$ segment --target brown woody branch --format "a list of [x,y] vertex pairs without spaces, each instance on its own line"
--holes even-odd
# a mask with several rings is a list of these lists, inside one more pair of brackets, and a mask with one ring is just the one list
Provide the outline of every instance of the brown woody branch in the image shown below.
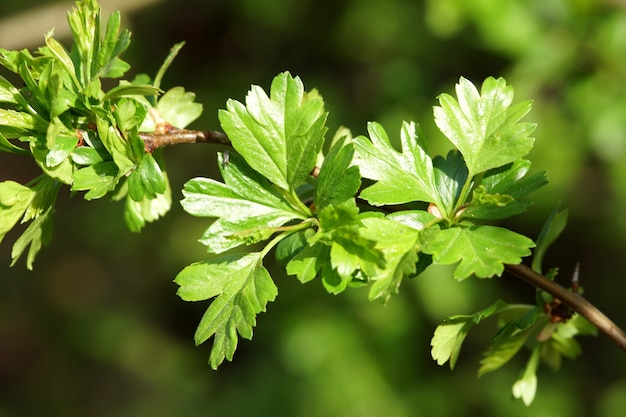
[[521,264],[519,265],[506,265],[506,270],[515,276],[530,284],[547,292],[560,301],[565,304],[585,318],[610,338],[622,349],[626,351],[626,333],[596,307],[580,295],[571,291],[539,274],[527,266]]
[[172,145],[187,143],[212,143],[230,145],[230,141],[225,133],[217,131],[201,131],[181,129],[170,129],[164,133],[139,133],[139,137],[143,140],[146,152],[150,153],[159,148]]
[[[622,349],[626,351],[626,333],[596,307],[581,296],[550,280],[525,265],[512,265],[508,264],[505,269],[511,274],[537,288],[544,290],[582,316],[604,333]],[[152,152],[161,147],[185,143],[213,143],[231,145],[230,141],[225,133],[217,131],[200,131],[171,128],[164,133],[139,133],[140,138],[144,141],[146,152]],[[311,174],[315,176],[320,172],[317,166]]]

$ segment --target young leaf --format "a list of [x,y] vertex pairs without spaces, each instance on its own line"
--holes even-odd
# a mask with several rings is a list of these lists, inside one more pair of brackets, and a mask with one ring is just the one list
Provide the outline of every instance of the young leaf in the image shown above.
[[231,361],[237,346],[238,334],[245,339],[252,339],[253,329],[256,324],[256,315],[265,311],[267,303],[274,300],[277,294],[277,289],[268,272],[263,266],[261,253],[250,253],[245,255],[229,255],[212,260],[192,264],[179,273],[175,280],[180,287],[177,293],[185,301],[199,301],[214,298],[199,324],[194,338],[197,346],[215,335],[210,357],[210,366],[215,369],[226,359]]
[[378,182],[362,191],[360,196],[375,205],[398,204],[414,201],[432,202],[439,205],[440,201],[434,181],[432,161],[425,151],[421,140],[416,132],[416,124],[404,122],[401,131],[402,152],[395,151],[386,132],[379,124],[373,122],[368,124],[368,129],[370,140],[364,137],[357,137],[354,141],[358,157],[356,161],[363,177],[377,181]]
[[462,156],[457,150],[450,150],[445,159],[441,156],[437,156],[433,159],[434,177],[435,184],[440,201],[439,209],[445,217],[451,217],[453,211],[457,204],[457,201],[464,185],[467,181],[468,177],[468,171]]
[[462,344],[470,329],[484,319],[496,314],[501,310],[506,307],[506,303],[498,299],[496,303],[472,315],[463,315],[453,316],[446,319],[436,328],[434,335],[431,341],[432,350],[431,351],[432,358],[436,361],[438,365],[442,365],[450,360],[450,368],[453,369],[459,356]]
[[476,87],[467,79],[461,78],[456,87],[458,101],[448,94],[439,95],[440,106],[434,108],[435,121],[438,127],[459,150],[464,156],[470,177],[493,168],[496,168],[519,159],[528,153],[534,144],[534,139],[529,136],[535,128],[535,124],[518,122],[531,109],[531,102],[527,101],[511,106],[513,98],[513,90],[502,77],[497,79],[490,77],[485,80],[479,93]]
[[320,170],[315,195],[314,202],[316,210],[320,211],[329,205],[337,205],[349,199],[354,198],[361,184],[361,180],[358,167],[351,165],[354,152],[354,147],[350,144],[345,144],[345,139],[339,139],[331,148],[325,158]]
[[301,184],[314,167],[324,140],[326,114],[323,106],[323,102],[319,96],[306,94],[301,80],[285,72],[275,77],[272,83],[269,98],[260,86],[253,86],[246,97],[246,105],[232,99],[227,102],[227,110],[219,111],[219,118],[223,129],[230,139],[233,146],[243,157],[250,166],[282,189],[292,191]]
[[184,128],[198,118],[202,113],[203,108],[202,104],[195,102],[195,94],[191,92],[187,92],[181,87],[174,87],[165,93],[158,101],[156,108],[163,119],[172,125],[178,128]]
[[35,191],[30,188],[13,181],[4,181],[0,183],[0,243],[8,232],[12,229],[22,216],[31,203],[36,193]]
[[478,372],[479,377],[487,373],[495,371],[508,362],[524,345],[528,339],[534,332],[534,325],[536,324],[539,311],[537,308],[530,308],[530,305],[520,309],[523,313],[520,317],[512,319],[502,326],[493,338],[492,344],[481,361],[481,366]]
[[418,260],[419,238],[419,232],[413,228],[387,218],[377,217],[367,217],[361,221],[365,227],[362,232],[363,236],[376,242],[375,249],[380,250],[383,254],[385,261],[384,267],[376,275],[370,278],[374,281],[369,293],[370,302],[378,298],[383,302],[387,302],[391,295],[397,293],[402,279],[406,277],[413,277],[417,271],[416,266]]
[[[211,179],[198,178],[190,180],[185,184],[183,192],[184,198],[181,203],[186,212],[196,216],[220,218],[204,233],[202,241],[212,253],[219,253],[243,244],[250,244],[268,237],[276,228],[294,219],[305,219],[311,214],[302,212],[301,207],[295,207],[262,176],[250,168],[242,158],[235,154],[230,154],[228,164],[224,164],[224,156],[220,153],[218,161],[225,183],[221,183]],[[264,232],[257,236],[254,232]]]
[[566,225],[568,216],[568,210],[557,206],[551,213],[545,223],[537,239],[537,246],[535,250],[532,265],[532,269],[539,273],[542,271],[542,267],[543,259],[547,250],[563,231]]
[[118,182],[118,169],[116,165],[113,161],[107,161],[94,164],[80,169],[75,172],[73,182],[71,188],[72,191],[87,191],[84,197],[87,200],[97,199],[102,197],[114,189]]
[[521,258],[530,254],[530,248],[535,245],[531,239],[501,227],[472,225],[468,227],[458,227],[441,230],[437,225],[423,231],[423,251],[433,255],[433,262],[441,264],[452,264],[460,262],[454,271],[454,277],[459,280],[465,279],[473,274],[480,278],[488,278],[496,275],[500,276],[504,269],[504,264],[517,264],[521,263]]
[[167,185],[165,177],[159,165],[155,159],[151,154],[145,154],[135,169],[128,178],[128,191],[130,196],[133,200],[138,202],[143,200],[156,198],[156,196],[165,192]]
[[518,399],[521,398],[525,405],[529,406],[534,399],[537,387],[537,379],[536,372],[539,364],[540,354],[540,346],[536,346],[533,351],[529,360],[525,368],[518,379],[514,384],[512,388],[513,396]]

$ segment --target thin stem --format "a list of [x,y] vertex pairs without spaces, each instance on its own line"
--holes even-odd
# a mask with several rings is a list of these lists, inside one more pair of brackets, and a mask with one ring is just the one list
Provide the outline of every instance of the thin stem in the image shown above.
[[186,143],[213,143],[230,145],[230,141],[225,133],[217,131],[201,131],[181,129],[177,129],[163,133],[139,133],[139,137],[144,141],[145,150],[150,153],[161,147]]
[[573,310],[585,318],[610,338],[622,349],[626,351],[626,333],[596,307],[580,295],[571,291],[539,274],[530,268],[524,265],[512,265],[508,264],[505,269],[512,274],[530,284],[547,292],[567,305]]

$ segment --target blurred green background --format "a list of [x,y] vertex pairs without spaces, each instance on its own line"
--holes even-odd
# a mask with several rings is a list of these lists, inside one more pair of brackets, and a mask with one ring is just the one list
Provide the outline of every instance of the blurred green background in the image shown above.
[[[526,358],[518,358],[499,372],[476,379],[478,364],[493,322],[482,325],[471,334],[454,372],[431,361],[429,344],[434,328],[446,315],[472,313],[501,298],[511,302],[534,302],[534,289],[506,275],[498,279],[454,282],[448,268],[435,268],[405,284],[387,306],[367,303],[366,290],[353,290],[336,297],[326,295],[318,281],[302,286],[294,278],[276,275],[279,297],[259,318],[253,342],[241,341],[234,361],[213,372],[206,363],[210,346],[193,347],[192,335],[207,304],[184,303],[176,297],[173,278],[186,265],[206,256],[197,240],[208,222],[185,215],[176,202],[170,214],[138,235],[129,234],[122,221],[122,205],[107,201],[87,202],[64,191],[59,198],[53,243],[40,254],[33,273],[26,271],[23,260],[9,269],[11,243],[18,235],[11,232],[0,248],[0,416],[308,416],[478,416],[622,417],[626,408],[626,356],[604,336],[583,340],[584,356],[555,373],[541,368],[537,399],[530,408],[511,400],[510,388]],[[308,89],[318,88],[326,100],[331,131],[344,124],[356,134],[365,133],[366,121],[377,120],[396,135],[403,119],[420,122],[437,154],[448,147],[431,120],[438,93],[451,92],[460,75],[479,83],[489,75],[505,77],[516,89],[516,100],[536,100],[528,120],[538,123],[536,146],[530,156],[535,170],[548,170],[551,183],[533,196],[538,204],[506,225],[534,238],[551,209],[560,201],[570,209],[570,225],[546,258],[546,267],[561,267],[560,281],[566,285],[577,261],[581,263],[581,279],[587,297],[622,326],[626,326],[623,258],[626,246],[626,2],[619,0],[298,0],[146,0],[102,1],[106,10],[121,9],[124,23],[133,31],[134,42],[125,56],[135,71],[154,74],[171,46],[184,39],[187,43],[161,85],[166,88],[180,84],[196,93],[206,112],[193,127],[217,130],[217,111],[229,97],[241,100],[252,83],[268,88],[272,77],[285,69],[302,77]],[[52,27],[63,37],[64,13],[73,3],[27,0],[4,0],[0,5],[0,48],[34,48],[43,42],[43,34]],[[218,145],[182,145],[165,152],[176,201],[187,178],[213,174]],[[0,154],[0,179],[31,180],[38,172],[31,160]]]

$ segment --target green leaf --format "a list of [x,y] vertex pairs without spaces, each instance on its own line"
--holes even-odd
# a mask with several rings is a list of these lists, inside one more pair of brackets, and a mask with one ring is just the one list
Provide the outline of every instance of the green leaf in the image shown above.
[[156,196],[165,192],[167,185],[166,179],[159,165],[155,159],[151,154],[145,154],[135,169],[128,178],[129,196],[135,201],[141,201],[145,199],[151,199],[156,198]]
[[432,161],[424,149],[424,145],[416,132],[416,124],[404,122],[401,131],[402,153],[396,151],[391,144],[388,136],[382,126],[373,122],[368,124],[368,129],[370,140],[362,136],[354,139],[357,155],[357,161],[362,177],[378,181],[375,184],[363,190],[359,195],[373,205],[398,204],[414,201],[432,202],[440,205],[437,189],[435,185]]
[[537,246],[534,252],[534,255],[532,263],[532,269],[539,273],[542,272],[543,259],[546,252],[553,242],[557,239],[564,229],[566,225],[568,217],[568,210],[557,206],[551,213],[544,224],[540,233],[537,239]]
[[140,85],[130,84],[123,82],[117,86],[111,89],[106,93],[102,99],[103,101],[107,100],[111,100],[123,97],[144,96],[158,95],[161,91],[161,90],[150,85]]
[[24,155],[28,154],[28,151],[15,145],[8,140],[1,132],[0,134],[0,151],[9,152],[11,153]]
[[438,365],[443,365],[450,360],[450,368],[453,369],[459,356],[462,344],[472,327],[484,319],[496,314],[508,305],[499,299],[496,303],[472,315],[459,315],[450,317],[444,320],[436,329],[433,337],[431,341],[432,350],[431,351],[432,358],[436,361]]
[[538,312],[538,308],[524,308],[525,312],[520,317],[512,319],[499,329],[493,339],[492,344],[481,361],[481,366],[478,372],[479,377],[487,373],[492,372],[498,369],[508,362],[514,357],[525,344],[529,337],[535,334],[534,326],[537,320]]
[[107,24],[106,32],[99,51],[97,62],[97,68],[95,68],[96,75],[105,78],[118,78],[131,68],[129,64],[118,58],[127,49],[130,44],[130,31],[126,29],[120,33],[120,28],[121,16],[119,10],[110,15]]
[[230,255],[190,265],[178,274],[175,281],[180,287],[177,293],[185,301],[198,301],[214,298],[202,319],[194,336],[197,346],[213,336],[214,338],[210,359],[211,368],[216,369],[225,359],[232,360],[238,341],[238,334],[245,339],[252,339],[253,328],[256,324],[256,315],[265,311],[267,303],[274,300],[277,294],[277,289],[268,272],[263,266],[261,253],[244,254]]
[[37,192],[29,188],[11,180],[0,182],[0,243],[5,236],[15,225],[24,214],[26,210],[30,205]]
[[433,262],[441,264],[453,264],[459,262],[454,273],[454,277],[459,280],[465,279],[473,274],[480,278],[488,278],[496,275],[500,276],[504,269],[504,264],[517,264],[521,263],[521,258],[530,254],[530,248],[534,246],[533,241],[526,237],[504,228],[489,226],[481,226],[473,225],[468,227],[456,227],[442,230],[437,226],[425,230],[423,237],[424,247],[423,251],[433,255]]
[[527,101],[511,106],[513,98],[513,90],[503,78],[496,79],[490,76],[484,81],[480,93],[469,80],[462,77],[456,87],[458,101],[448,94],[439,95],[440,106],[434,108],[435,121],[438,127],[459,150],[464,156],[470,177],[493,168],[496,168],[521,158],[529,152],[535,141],[529,136],[535,128],[535,124],[519,123],[520,119],[527,114],[531,107],[531,102]]
[[84,195],[85,200],[99,199],[114,189],[118,182],[118,169],[116,165],[113,161],[107,161],[94,164],[80,169],[75,172],[71,190],[74,191],[89,191]]
[[33,270],[33,262],[42,245],[47,243],[50,238],[52,230],[52,221],[51,216],[53,212],[52,204],[47,210],[37,216],[17,240],[13,246],[11,254],[12,260],[11,266],[13,266],[28,247],[28,252],[26,261],[26,265],[29,270]]
[[345,144],[345,139],[339,139],[331,148],[325,158],[320,170],[315,191],[314,204],[317,211],[322,210],[329,205],[337,205],[349,199],[354,198],[361,184],[361,180],[358,167],[351,165],[354,152],[354,147],[350,144]]
[[249,244],[268,237],[277,228],[292,220],[299,219],[305,220],[311,213],[303,213],[300,206],[295,206],[266,179],[254,170],[237,154],[229,154],[229,163],[225,163],[223,154],[220,153],[218,161],[225,183],[203,178],[192,179],[185,184],[183,192],[184,198],[181,203],[186,212],[195,216],[220,218],[205,232],[202,241],[212,253],[219,253],[243,244]]
[[444,217],[449,218],[454,215],[453,210],[457,207],[457,203],[464,185],[468,179],[468,171],[462,156],[457,150],[450,150],[445,159],[441,156],[437,156],[433,159],[434,177],[435,185],[440,201],[438,207]]
[[249,165],[279,187],[292,192],[304,181],[316,164],[316,160],[324,140],[326,115],[321,98],[306,94],[301,80],[285,72],[275,77],[272,83],[269,98],[259,86],[253,86],[246,97],[246,105],[231,99],[227,103],[227,110],[219,111],[219,118],[223,129],[230,139],[233,146],[245,159]]
[[525,405],[529,406],[534,399],[537,387],[537,379],[536,372],[539,364],[540,354],[540,346],[536,346],[533,350],[532,354],[525,368],[518,379],[514,384],[512,388],[513,396],[519,399],[521,398]]
[[124,218],[127,226],[131,232],[138,233],[144,227],[146,222],[152,222],[158,219],[168,212],[171,206],[171,191],[169,183],[166,177],[166,189],[164,193],[158,194],[155,198],[151,199],[146,198],[140,201],[135,201],[129,195],[126,199],[126,203],[124,213]]
[[418,261],[419,239],[419,232],[413,228],[388,218],[376,217],[369,217],[361,220],[365,227],[361,232],[363,236],[376,242],[375,249],[382,251],[385,262],[384,267],[380,269],[376,275],[370,278],[374,281],[369,293],[370,302],[379,298],[382,302],[387,302],[391,295],[397,293],[402,279],[406,277],[413,277],[418,272],[416,266]]
[[156,108],[161,117],[167,122],[178,128],[185,128],[199,117],[202,113],[203,109],[202,104],[195,102],[195,94],[191,92],[186,92],[183,87],[174,87],[166,92],[158,101]]

